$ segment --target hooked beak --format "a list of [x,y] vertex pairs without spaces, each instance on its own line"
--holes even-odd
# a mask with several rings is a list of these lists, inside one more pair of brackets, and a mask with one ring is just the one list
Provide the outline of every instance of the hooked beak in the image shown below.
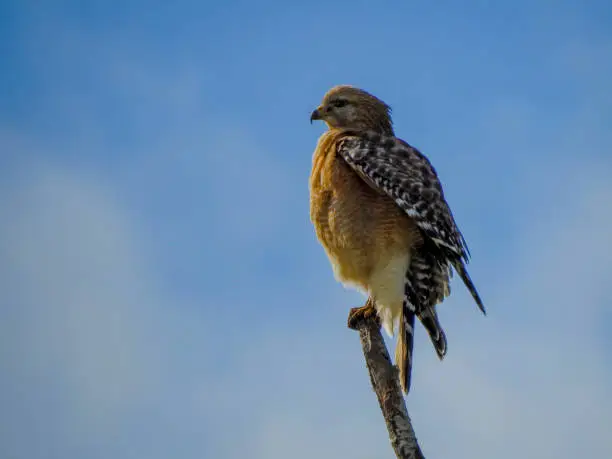
[[322,120],[319,109],[317,107],[312,113],[310,117],[310,119],[311,125],[314,120]]

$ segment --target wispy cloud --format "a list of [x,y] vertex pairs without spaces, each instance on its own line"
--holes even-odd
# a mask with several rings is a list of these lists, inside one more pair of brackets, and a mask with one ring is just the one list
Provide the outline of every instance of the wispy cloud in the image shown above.
[[[158,457],[175,448],[180,437],[182,457],[196,457],[205,450],[227,458],[249,453],[254,458],[285,457],[289,449],[301,444],[296,457],[347,453],[355,457],[378,457],[387,446],[384,428],[362,364],[356,336],[342,327],[343,313],[333,303],[344,304],[350,295],[320,295],[330,305],[320,305],[320,323],[307,322],[276,329],[279,320],[257,325],[260,330],[215,323],[214,309],[223,305],[202,305],[203,318],[179,297],[170,297],[156,286],[156,269],[148,265],[130,217],[111,188],[85,172],[39,164],[20,171],[20,178],[2,200],[4,219],[0,231],[4,257],[2,290],[9,307],[3,309],[3,352],[5,412],[5,452],[45,457],[34,445],[24,447],[24,431],[38,430],[42,444],[55,445],[58,455],[75,450],[90,452],[95,445],[106,444],[102,450],[126,458],[130,448]],[[573,183],[574,199],[566,203],[564,211],[533,220],[524,228],[519,251],[499,276],[503,281],[490,292],[491,313],[485,320],[477,316],[466,296],[458,292],[459,303],[441,310],[453,348],[444,363],[439,365],[422,333],[418,334],[414,393],[408,400],[423,445],[432,456],[513,457],[516,450],[540,457],[567,457],[572,450],[601,455],[612,450],[604,429],[610,422],[612,377],[599,322],[605,310],[605,279],[610,278],[608,236],[612,230],[612,215],[605,211],[612,189],[604,178],[584,169],[583,179]],[[149,428],[160,433],[171,421],[170,440],[150,439],[144,444],[134,423],[147,412]],[[222,334],[205,332],[212,326],[223,328],[229,337],[239,332],[237,344],[222,345]],[[288,292],[274,299],[296,307],[307,306]]]

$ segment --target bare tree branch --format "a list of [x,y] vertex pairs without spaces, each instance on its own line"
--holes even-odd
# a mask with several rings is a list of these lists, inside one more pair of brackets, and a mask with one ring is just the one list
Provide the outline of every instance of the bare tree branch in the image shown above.
[[386,422],[392,446],[398,459],[425,459],[423,454],[418,444],[400,387],[397,369],[392,363],[382,336],[380,332],[380,325],[374,316],[350,321],[349,327],[359,331],[363,351],[370,377],[372,386],[377,395],[380,407]]

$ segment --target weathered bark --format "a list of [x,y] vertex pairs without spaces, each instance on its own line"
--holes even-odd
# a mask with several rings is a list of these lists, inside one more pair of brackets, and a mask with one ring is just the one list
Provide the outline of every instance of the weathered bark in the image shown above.
[[362,346],[373,389],[376,393],[382,413],[385,419],[392,446],[398,459],[425,459],[418,444],[400,387],[397,369],[392,363],[380,331],[380,325],[374,317],[362,318],[355,320],[349,320],[349,327],[359,331]]

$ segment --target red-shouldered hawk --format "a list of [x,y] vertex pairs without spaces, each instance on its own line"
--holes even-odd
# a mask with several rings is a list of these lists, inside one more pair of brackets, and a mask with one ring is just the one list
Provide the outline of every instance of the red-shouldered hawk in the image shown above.
[[336,279],[365,292],[370,296],[365,306],[352,309],[349,321],[375,313],[390,336],[398,323],[399,333],[395,354],[403,392],[408,393],[410,386],[415,314],[426,329],[441,360],[447,350],[446,337],[437,317],[435,306],[450,294],[449,282],[454,267],[484,314],[484,306],[466,270],[469,254],[466,243],[454,220],[435,170],[426,157],[416,149],[394,135],[389,106],[366,91],[350,86],[336,86],[325,94],[322,104],[312,113],[311,120],[323,120],[330,129],[320,137],[314,153],[310,184],[310,215],[318,238],[330,259]]

